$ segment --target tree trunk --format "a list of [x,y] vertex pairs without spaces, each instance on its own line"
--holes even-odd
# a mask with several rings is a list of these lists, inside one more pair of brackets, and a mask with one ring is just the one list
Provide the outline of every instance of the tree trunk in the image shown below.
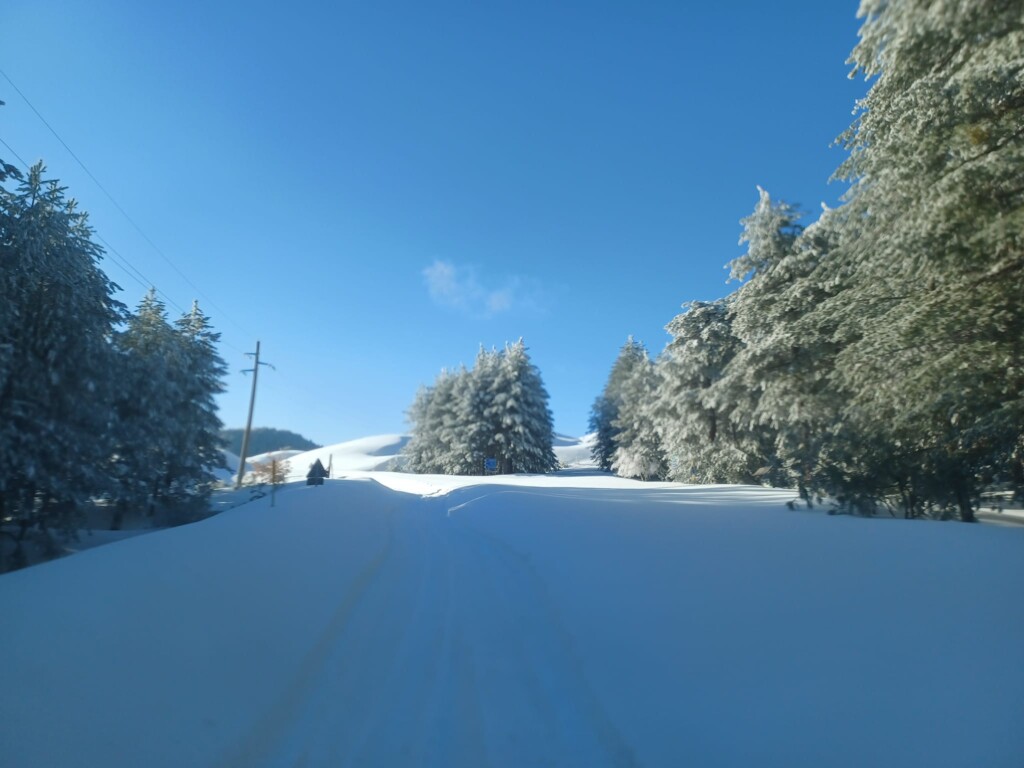
[[959,478],[955,481],[954,488],[961,521],[964,522],[977,522],[966,485],[966,483],[963,479]]
[[110,526],[110,530],[116,531],[121,529],[123,523],[124,513],[124,503],[119,499],[115,504]]

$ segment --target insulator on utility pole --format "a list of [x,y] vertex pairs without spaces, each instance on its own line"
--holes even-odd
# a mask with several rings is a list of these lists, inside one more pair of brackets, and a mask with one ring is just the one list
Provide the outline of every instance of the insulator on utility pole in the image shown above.
[[254,365],[252,369],[245,369],[241,373],[252,373],[253,375],[250,401],[246,426],[243,437],[238,473],[235,487],[236,491],[241,487],[245,471],[245,466],[251,430],[256,392],[259,366],[264,365],[276,370],[272,364],[260,361],[260,342],[257,340],[255,353],[244,353],[248,356],[254,357]]

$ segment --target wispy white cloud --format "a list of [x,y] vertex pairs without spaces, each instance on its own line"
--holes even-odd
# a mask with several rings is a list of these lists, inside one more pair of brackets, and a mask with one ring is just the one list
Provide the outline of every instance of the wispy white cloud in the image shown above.
[[477,269],[470,266],[459,266],[449,261],[437,259],[422,272],[431,299],[439,305],[480,317],[489,317],[520,308],[536,308],[536,301],[533,292],[524,288],[528,282],[518,277],[511,277],[498,284],[486,283],[482,280]]

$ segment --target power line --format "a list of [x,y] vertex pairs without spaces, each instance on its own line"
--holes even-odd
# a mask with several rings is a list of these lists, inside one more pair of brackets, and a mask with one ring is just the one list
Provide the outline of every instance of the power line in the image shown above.
[[16,151],[12,148],[0,137],[0,141],[15,158],[20,161],[23,166],[28,170],[29,166],[20,156]]
[[[93,229],[92,235],[103,244],[107,255],[130,277],[146,290],[151,287],[169,303],[183,313],[185,313],[184,309],[165,293],[156,287],[154,283],[150,280],[126,258],[119,253],[110,243]],[[7,142],[0,138],[0,142],[22,165],[29,172],[30,166]]]
[[[186,310],[165,292],[160,289],[101,235],[93,229],[92,235],[103,244],[107,256],[146,291],[151,288],[168,303],[183,314],[189,314]],[[22,165],[29,172],[30,166],[7,142],[0,138],[0,142]],[[220,342],[241,354],[247,354],[237,346],[227,341],[222,338]]]
[[115,199],[44,117],[5,72],[0,68],[0,73],[28,106],[114,206],[160,257],[222,317],[236,326],[239,330],[248,335],[248,331],[243,328],[218,306],[194,283],[175,264],[154,242]]
[[95,230],[92,234],[103,244],[109,256],[144,289],[151,288],[167,302],[183,314],[188,314],[185,309],[159,288],[136,268],[100,235]]

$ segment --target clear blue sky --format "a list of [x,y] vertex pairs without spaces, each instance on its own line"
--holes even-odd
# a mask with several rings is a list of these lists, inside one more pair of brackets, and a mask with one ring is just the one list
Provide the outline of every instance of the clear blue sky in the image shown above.
[[407,429],[404,414],[419,384],[430,383],[441,368],[472,363],[476,350],[524,337],[549,391],[557,431],[579,436],[621,344],[631,333],[657,354],[669,340],[663,328],[686,300],[719,298],[734,289],[723,266],[738,254],[739,219],[751,213],[758,186],[814,212],[822,201],[835,204],[844,187],[827,181],[844,154],[829,144],[847,127],[864,82],[847,80],[846,58],[856,41],[856,0],[707,3],[663,2],[261,2],[86,0],[6,0],[0,8],[0,66],[170,262],[173,268],[120,213],[1,76],[0,137],[29,163],[42,159],[88,212],[98,233],[146,278],[136,280],[110,258],[103,265],[134,307],[151,283],[183,309],[196,297],[223,336],[222,354],[231,370],[220,413],[227,426],[244,425],[250,381],[239,373],[257,339],[278,371],[261,374],[255,424],[296,430],[321,443]]

